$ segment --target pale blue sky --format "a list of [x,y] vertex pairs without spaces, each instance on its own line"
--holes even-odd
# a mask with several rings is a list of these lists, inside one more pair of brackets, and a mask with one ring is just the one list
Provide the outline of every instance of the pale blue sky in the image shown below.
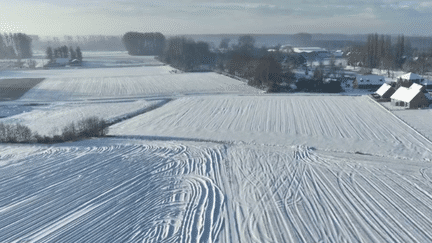
[[67,35],[87,35],[91,34],[120,35],[128,31],[152,32],[157,31],[166,35],[175,34],[220,34],[224,33],[279,34],[291,34],[300,32],[319,33],[337,33],[356,34],[377,32],[379,33],[432,36],[432,1],[360,0],[355,1],[347,0],[301,0],[237,1],[217,0],[213,1],[201,0],[181,0],[177,1],[149,0],[136,1],[130,0],[105,1],[101,0],[0,0],[0,32],[24,32],[30,34],[62,36]]

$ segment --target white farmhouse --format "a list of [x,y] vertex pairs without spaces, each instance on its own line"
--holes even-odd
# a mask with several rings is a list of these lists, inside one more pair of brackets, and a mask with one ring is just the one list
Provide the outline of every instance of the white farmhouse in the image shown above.
[[424,80],[420,75],[410,72],[411,73],[407,73],[398,77],[398,79],[402,79],[404,81],[411,81],[413,83],[420,83]]
[[390,97],[391,99],[391,104],[395,106],[402,106],[408,108],[423,108],[429,106],[429,101],[427,96],[429,96],[430,95],[426,95],[422,92],[422,88],[417,86],[418,85],[413,85],[409,88],[403,87],[402,86],[398,88],[394,94]]

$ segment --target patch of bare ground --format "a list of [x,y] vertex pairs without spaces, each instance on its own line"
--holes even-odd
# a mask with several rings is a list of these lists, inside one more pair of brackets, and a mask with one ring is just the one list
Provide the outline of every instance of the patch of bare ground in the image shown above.
[[16,100],[23,96],[25,93],[37,85],[45,79],[43,78],[21,78],[19,79],[1,79],[0,82],[0,101],[5,101]]

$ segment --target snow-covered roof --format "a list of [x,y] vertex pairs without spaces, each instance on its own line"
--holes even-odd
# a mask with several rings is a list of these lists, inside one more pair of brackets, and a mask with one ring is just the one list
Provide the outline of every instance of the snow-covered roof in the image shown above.
[[385,83],[375,92],[379,95],[382,96],[392,87],[389,84]]
[[359,85],[371,84],[376,85],[380,85],[384,83],[385,83],[385,78],[384,76],[374,75],[359,75],[356,77]]
[[293,50],[295,53],[305,53],[322,52],[327,52],[327,50],[319,47],[297,47],[293,48]]
[[61,64],[67,64],[69,62],[69,58],[56,58],[55,61],[56,63]]
[[432,85],[432,81],[427,79],[426,79],[422,81],[421,84],[426,85]]
[[399,78],[406,80],[419,80],[423,79],[420,75],[410,72],[411,73],[407,73],[398,77]]
[[390,98],[392,99],[399,100],[405,102],[411,102],[411,101],[415,96],[421,92],[419,89],[413,88],[399,87],[396,91]]
[[409,88],[411,89],[422,90],[422,88],[425,88],[421,85],[416,83],[413,83]]

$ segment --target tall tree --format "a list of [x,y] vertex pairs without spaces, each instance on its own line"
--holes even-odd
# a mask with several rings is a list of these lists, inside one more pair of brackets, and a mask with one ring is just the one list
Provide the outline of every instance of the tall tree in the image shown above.
[[158,32],[156,33],[146,33],[132,32],[128,32],[122,37],[122,41],[127,50],[130,55],[159,55],[163,52],[165,45],[165,39],[164,35]]
[[51,47],[48,47],[46,51],[46,58],[50,60],[51,63],[54,59],[54,56],[53,51]]
[[64,46],[61,47],[61,51],[63,59],[64,58],[68,58],[69,56],[69,51],[68,47],[64,45]]
[[397,41],[395,47],[395,60],[396,68],[400,69],[402,66],[404,59],[404,54],[405,44],[404,35],[400,35],[402,36],[398,36]]
[[274,57],[270,56],[266,56],[259,59],[258,64],[255,70],[255,77],[249,81],[249,85],[260,87],[265,86],[273,92],[277,91],[277,87],[282,81],[281,74],[282,76],[282,69],[281,65]]
[[72,60],[77,59],[77,56],[75,51],[72,47],[71,45],[69,49],[70,55],[70,59]]
[[80,48],[79,45],[76,49],[76,54],[77,58],[81,63],[83,58],[82,56],[82,53]]
[[250,35],[242,35],[244,36],[240,36],[238,40],[238,44],[236,49],[242,52],[249,54],[251,54],[252,50],[254,49],[255,39]]
[[58,47],[57,49],[56,47],[54,50],[54,58],[60,58],[61,57],[59,51]]
[[228,49],[229,47],[230,38],[223,38],[220,43],[219,48],[222,49]]
[[6,46],[3,39],[3,37],[0,33],[0,57],[1,59],[6,58],[7,58],[7,55]]

